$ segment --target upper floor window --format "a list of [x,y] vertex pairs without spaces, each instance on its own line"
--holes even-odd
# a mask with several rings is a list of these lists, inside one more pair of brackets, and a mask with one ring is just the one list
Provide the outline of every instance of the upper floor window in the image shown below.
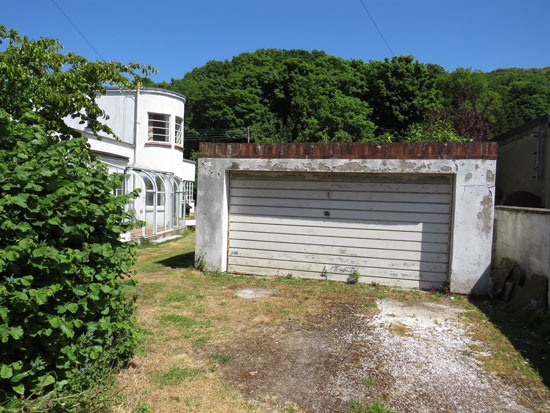
[[182,145],[183,145],[183,118],[181,117],[176,116],[175,119],[175,144]]
[[166,142],[170,142],[169,135],[170,130],[169,123],[169,115],[165,114],[153,113],[149,113],[148,124],[148,141]]

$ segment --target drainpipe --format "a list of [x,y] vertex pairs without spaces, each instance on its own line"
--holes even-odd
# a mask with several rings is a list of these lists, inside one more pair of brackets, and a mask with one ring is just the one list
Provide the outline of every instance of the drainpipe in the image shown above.
[[138,152],[138,128],[139,122],[138,117],[139,113],[138,108],[140,91],[141,83],[139,82],[137,83],[136,96],[135,102],[134,123],[134,164],[135,166],[138,162],[137,156]]

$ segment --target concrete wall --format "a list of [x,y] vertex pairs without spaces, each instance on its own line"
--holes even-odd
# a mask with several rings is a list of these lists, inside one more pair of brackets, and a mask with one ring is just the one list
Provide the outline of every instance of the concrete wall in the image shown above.
[[451,291],[459,293],[488,293],[493,224],[494,185],[496,161],[491,159],[255,159],[233,158],[200,158],[199,163],[197,201],[199,205],[197,220],[196,259],[201,261],[207,270],[227,271],[228,213],[228,195],[229,175],[231,171],[311,172],[322,173],[336,173],[433,174],[450,175],[454,177],[453,220],[451,234],[451,246],[449,267]]
[[[550,209],[543,209],[497,206],[495,210],[495,221],[493,251],[493,259],[495,264],[499,263],[501,259],[507,257],[516,261],[525,272],[527,277],[534,273],[545,275],[550,279]],[[550,288],[549,290],[549,303],[550,301]]]

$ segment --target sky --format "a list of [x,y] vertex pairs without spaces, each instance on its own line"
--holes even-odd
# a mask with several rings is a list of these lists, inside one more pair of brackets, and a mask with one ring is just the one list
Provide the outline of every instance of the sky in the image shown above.
[[508,67],[532,68],[550,66],[550,0],[260,0],[206,1],[168,0],[145,1],[110,0],[0,0],[0,24],[16,30],[30,38],[49,37],[58,38],[66,51],[75,52],[89,59],[150,64],[159,71],[150,78],[157,82],[181,78],[188,72],[212,60],[230,60],[238,54],[267,48],[317,50],[346,59],[382,60],[393,55],[412,55],[422,63],[437,63],[450,71],[462,67],[488,71]]

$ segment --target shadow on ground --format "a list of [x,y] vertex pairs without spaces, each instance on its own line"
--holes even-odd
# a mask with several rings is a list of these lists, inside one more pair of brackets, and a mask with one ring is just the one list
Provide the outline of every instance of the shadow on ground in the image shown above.
[[189,252],[183,254],[177,255],[160,261],[156,261],[156,263],[173,269],[194,267],[194,262],[195,252]]
[[493,324],[505,335],[515,348],[523,357],[527,359],[540,376],[547,387],[550,387],[550,353],[547,352],[550,347],[550,313],[535,313],[531,312],[515,313],[508,312],[504,309],[505,303],[495,300],[491,300],[485,297],[471,297],[470,302],[482,311]]

